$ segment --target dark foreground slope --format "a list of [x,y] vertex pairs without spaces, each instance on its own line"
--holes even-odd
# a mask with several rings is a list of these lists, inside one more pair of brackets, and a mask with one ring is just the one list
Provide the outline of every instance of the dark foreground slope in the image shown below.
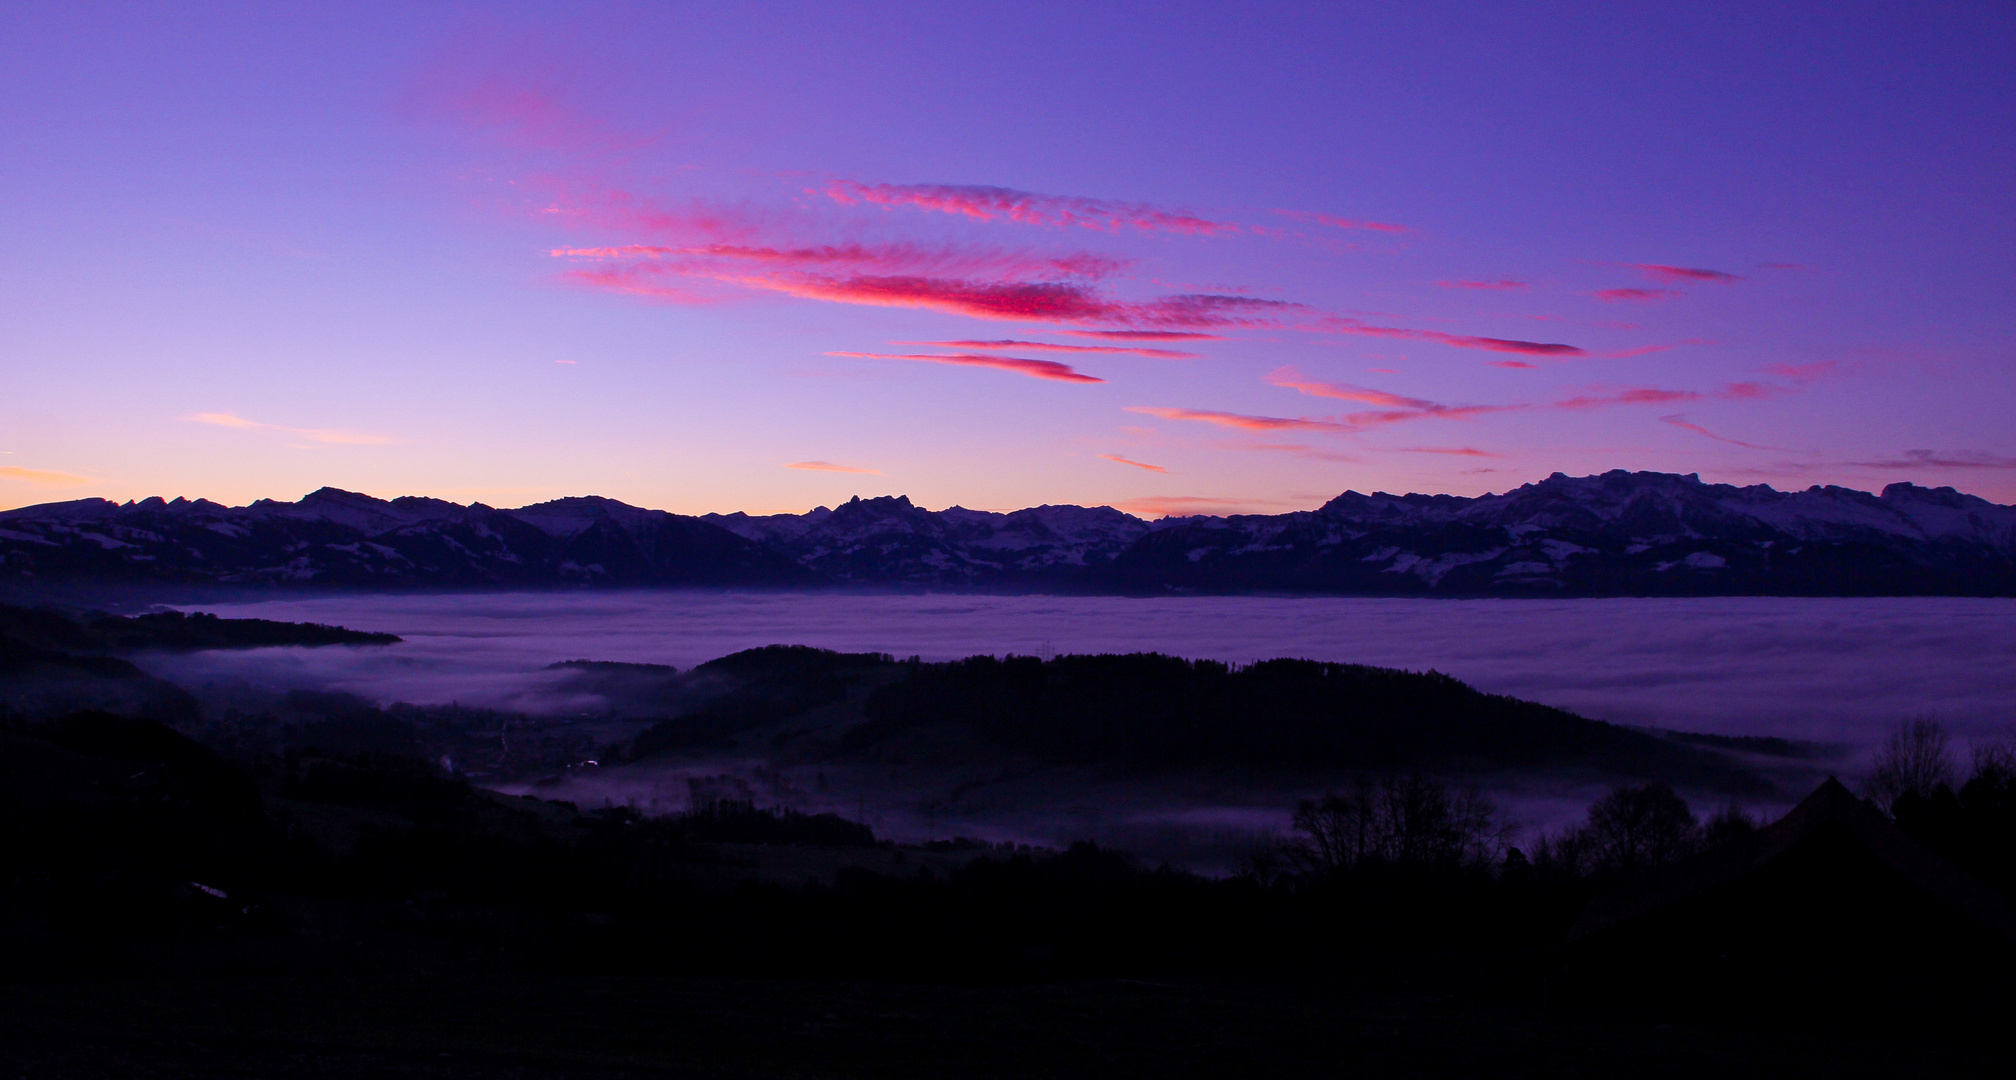
[[1990,1076],[2007,1067],[1996,1029],[1887,1022],[1881,1001],[1852,1017],[1792,1009],[1734,1022],[1562,1002],[1549,995],[1550,947],[1600,881],[1548,858],[1391,863],[1203,880],[1082,844],[1062,852],[978,849],[948,866],[932,848],[863,848],[894,865],[789,886],[736,880],[749,844],[720,843],[724,821],[769,819],[768,847],[872,845],[865,829],[743,808],[657,819],[483,792],[412,757],[296,753],[233,763],[159,725],[90,714],[0,733],[0,919],[0,1062],[11,1076],[591,1077],[922,1076],[1701,1076]]
[[597,498],[564,499],[511,510],[410,497],[386,501],[326,487],[292,504],[264,500],[242,508],[158,498],[122,505],[91,499],[0,512],[0,588],[47,587],[66,583],[211,584],[364,589],[606,587],[848,587],[1124,594],[1243,593],[1452,596],[1779,595],[2016,595],[2016,510],[1950,489],[1893,483],[1879,495],[1833,486],[1793,492],[1703,483],[1698,477],[1618,470],[1596,476],[1550,478],[1500,494],[1475,497],[1344,493],[1316,510],[1276,515],[1139,519],[1109,507],[1042,506],[1010,513],[917,507],[901,496],[860,499],[798,515],[685,517]]

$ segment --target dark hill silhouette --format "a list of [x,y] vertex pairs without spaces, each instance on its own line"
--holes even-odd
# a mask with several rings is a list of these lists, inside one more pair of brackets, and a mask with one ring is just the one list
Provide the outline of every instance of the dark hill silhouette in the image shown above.
[[1515,698],[1482,693],[1446,675],[1284,658],[1240,668],[1155,654],[997,658],[981,656],[945,663],[902,662],[881,654],[844,654],[804,647],[771,646],[714,660],[688,674],[698,688],[717,678],[714,696],[685,714],[655,724],[633,742],[632,757],[648,757],[714,745],[744,734],[822,729],[838,734],[820,753],[846,759],[874,757],[889,747],[922,739],[951,745],[965,743],[1050,764],[1138,772],[1232,768],[1301,772],[1427,768],[1578,768],[1712,786],[1738,793],[1769,790],[1764,781],[1709,750]]

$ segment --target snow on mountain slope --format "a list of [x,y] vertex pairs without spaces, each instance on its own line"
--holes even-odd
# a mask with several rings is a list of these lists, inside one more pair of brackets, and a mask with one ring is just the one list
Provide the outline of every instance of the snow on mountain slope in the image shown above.
[[2016,509],[1946,489],[1893,483],[1879,495],[1832,486],[1783,493],[1769,487],[1704,484],[1696,476],[1618,471],[1583,477],[1555,476],[1502,493],[1476,497],[1346,492],[1313,512],[1142,520],[1109,507],[1046,505],[1006,513],[951,507],[934,513],[899,495],[861,499],[796,515],[684,517],[597,497],[564,498],[511,510],[410,497],[387,501],[326,487],[292,504],[266,500],[235,509],[204,500],[74,501],[0,512],[0,575],[376,587],[596,585],[845,585],[1042,591],[1364,593],[1442,595],[1937,594],[2016,595]]

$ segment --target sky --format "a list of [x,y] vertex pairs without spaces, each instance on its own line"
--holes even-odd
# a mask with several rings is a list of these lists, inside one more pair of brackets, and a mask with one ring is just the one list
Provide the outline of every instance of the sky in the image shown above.
[[679,512],[788,512],[891,493],[932,508],[1102,503],[1145,515],[1307,510],[1347,489],[1481,494],[1564,473],[1644,468],[1780,489],[1909,481],[2016,501],[2016,7],[1973,3],[873,3],[106,4],[16,2],[0,17],[0,508],[79,498],[292,499],[321,486],[510,506],[586,493]]

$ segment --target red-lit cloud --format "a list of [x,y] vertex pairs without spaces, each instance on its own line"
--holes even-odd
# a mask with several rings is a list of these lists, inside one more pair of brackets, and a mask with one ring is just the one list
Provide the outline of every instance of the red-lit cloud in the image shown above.
[[1225,340],[1221,335],[1203,332],[1156,330],[1063,330],[1057,332],[1065,335],[1110,340],[1151,341],[1184,341]]
[[846,180],[835,180],[823,192],[843,205],[869,204],[889,208],[904,207],[963,216],[980,221],[1004,220],[1022,224],[1055,227],[1080,227],[1108,232],[1172,232],[1191,235],[1222,235],[1242,232],[1238,225],[1209,220],[1193,214],[1146,205],[1073,196],[1054,196],[983,185],[893,184],[867,184]]
[[1210,410],[1200,410],[1147,406],[1129,406],[1126,411],[1156,416],[1163,419],[1200,422],[1250,431],[1308,430],[1331,434],[1348,433],[1354,429],[1347,425],[1325,420],[1255,416]]
[[1485,458],[1502,458],[1504,455],[1469,447],[1452,448],[1432,447],[1404,447],[1395,449],[1402,452]]
[[1508,360],[1500,360],[1498,361],[1486,361],[1487,365],[1501,368],[1517,370],[1535,370],[1540,366],[1526,361]]
[[1718,435],[1699,425],[1687,421],[1682,413],[1658,417],[1663,422],[1696,433],[1712,440],[1754,449],[1782,451],[1786,448],[1758,445]]
[[1306,395],[1412,410],[1439,410],[1444,407],[1433,402],[1344,384],[1322,382],[1309,379],[1293,367],[1282,367],[1268,374],[1264,381],[1275,386],[1293,389]]
[[1398,234],[1413,232],[1410,228],[1396,224],[1347,219],[1322,213],[1277,209],[1273,213],[1296,220],[1340,229],[1373,231]]
[[802,470],[871,475],[884,475],[880,470],[840,465],[824,461],[804,461],[785,464],[784,468]]
[[1102,459],[1159,473],[1165,473],[1169,471],[1164,467],[1136,461],[1112,454],[1097,455]]
[[891,344],[973,349],[1022,349],[1089,354],[1130,354],[1162,359],[1199,359],[1198,353],[1133,346],[1081,346],[1053,343],[1006,339],[1001,340],[905,341],[892,342]]
[[1435,283],[1440,287],[1454,289],[1503,291],[1501,290],[1523,290],[1529,287],[1528,283],[1514,280],[1483,281],[1471,280],[1443,280]]
[[1415,340],[1431,341],[1455,347],[1541,356],[1566,357],[1586,355],[1582,349],[1571,345],[1451,334],[1436,331],[1366,325],[1357,320],[1339,316],[1328,316],[1306,329],[1323,332]]
[[1636,288],[1611,288],[1597,291],[1591,295],[1600,300],[1608,302],[1654,302],[1663,300],[1675,294],[1671,290]]
[[1556,403],[1556,407],[1568,409],[1588,409],[1617,405],[1662,404],[1702,400],[1705,395],[1692,391],[1681,391],[1652,388],[1626,388],[1606,393],[1582,394]]
[[835,351],[825,354],[837,357],[915,361],[962,366],[985,367],[1009,371],[1036,378],[1075,383],[1104,383],[1104,379],[1080,373],[1068,365],[1045,360],[972,354],[940,355],[926,354],[888,354]]
[[1384,406],[1377,410],[1355,413],[1333,419],[1352,428],[1363,428],[1427,418],[1462,419],[1488,413],[1524,409],[1523,405],[1497,406],[1450,406],[1439,403],[1346,384],[1323,382],[1308,378],[1292,367],[1284,367],[1269,374],[1264,380],[1272,385],[1294,389],[1305,395]]
[[1679,283],[1730,283],[1741,279],[1738,275],[1710,269],[1681,267],[1661,264],[1627,264],[1659,281]]

